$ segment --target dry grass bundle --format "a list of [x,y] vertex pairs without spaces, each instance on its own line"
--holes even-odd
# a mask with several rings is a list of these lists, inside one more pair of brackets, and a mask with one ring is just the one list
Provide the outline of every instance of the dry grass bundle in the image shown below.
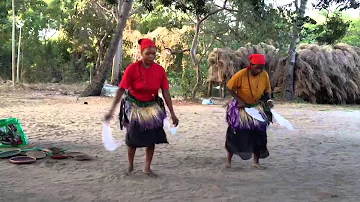
[[179,44],[183,46],[183,49],[188,49],[186,42],[184,42],[184,38],[186,37],[189,32],[193,30],[192,28],[184,25],[182,29],[177,29],[169,30],[164,27],[159,27],[153,31],[143,35],[139,31],[130,29],[126,29],[124,32],[124,40],[131,43],[128,48],[126,54],[130,56],[134,62],[135,61],[141,59],[140,50],[138,43],[138,40],[142,38],[149,38],[155,40],[158,47],[158,53],[157,62],[166,69],[168,67],[174,64],[174,58],[170,51],[164,48],[169,48],[172,50],[176,50]]
[[277,65],[279,56],[278,55],[278,50],[273,46],[263,43],[256,45],[248,44],[244,47],[242,47],[235,51],[230,49],[224,49],[216,48],[210,53],[208,58],[209,64],[209,68],[208,81],[215,82],[221,82],[223,83],[228,81],[235,73],[241,69],[246,68],[249,64],[249,56],[254,53],[260,53],[266,55],[268,65],[267,70],[271,76],[272,70],[275,70],[275,66]]
[[208,60],[210,65],[208,77],[208,81],[217,82],[225,82],[230,79],[232,75],[234,75],[236,69],[239,65],[239,58],[235,55],[233,50],[229,49],[223,49],[215,48],[210,54]]
[[[295,66],[295,92],[296,96],[313,103],[326,104],[346,104],[359,103],[360,99],[360,53],[359,49],[343,44],[338,44],[332,47],[326,46],[320,46],[313,44],[301,44],[299,48]],[[288,64],[286,58],[281,58],[277,66],[276,70],[271,79],[273,88],[278,87],[284,88],[284,82],[287,71]]]

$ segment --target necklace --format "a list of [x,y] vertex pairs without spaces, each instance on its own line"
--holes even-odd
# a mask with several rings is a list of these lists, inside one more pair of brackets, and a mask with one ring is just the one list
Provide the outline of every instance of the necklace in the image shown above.
[[147,65],[149,66],[145,65],[145,64],[142,60],[142,64],[145,69],[149,68],[151,65]]
[[[142,68],[141,69],[141,63],[142,65],[144,68],[145,69],[150,67],[151,65],[147,67],[145,65],[143,61],[142,62],[142,63],[139,62],[138,65],[138,69],[140,76],[140,77],[144,84],[146,90],[148,90],[148,86],[146,81],[143,75],[141,70]],[[152,94],[152,96],[154,99],[155,101],[155,97],[156,98],[154,94]]]
[[[250,90],[253,100],[253,101],[257,101],[255,99],[255,95],[253,93],[250,80],[250,72],[248,69],[248,82]],[[260,75],[256,76],[258,77],[257,85],[256,86],[256,90],[255,94],[257,94],[260,81]]]
[[[138,65],[138,69],[140,76],[141,80],[143,81],[145,88],[147,88],[147,84],[143,75],[142,76],[141,65],[139,61]],[[145,67],[144,63],[142,61],[142,65]]]

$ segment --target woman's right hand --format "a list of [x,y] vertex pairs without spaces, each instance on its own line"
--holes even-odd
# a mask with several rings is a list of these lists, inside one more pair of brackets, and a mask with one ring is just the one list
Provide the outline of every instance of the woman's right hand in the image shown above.
[[238,100],[238,107],[241,108],[245,108],[246,107],[246,103],[244,101],[240,100],[239,102]]
[[108,122],[113,118],[113,114],[114,114],[113,110],[110,110],[105,116],[105,121]]

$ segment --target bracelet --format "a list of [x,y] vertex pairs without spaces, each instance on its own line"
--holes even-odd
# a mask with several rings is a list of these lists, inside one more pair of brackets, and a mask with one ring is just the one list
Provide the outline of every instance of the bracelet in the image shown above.
[[267,104],[269,102],[273,102],[272,98],[271,100],[270,98],[268,101],[267,99]]

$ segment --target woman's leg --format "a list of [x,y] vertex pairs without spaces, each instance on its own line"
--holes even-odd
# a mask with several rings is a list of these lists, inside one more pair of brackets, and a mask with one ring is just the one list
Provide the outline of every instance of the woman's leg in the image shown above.
[[259,162],[260,156],[260,152],[254,152],[253,167],[257,168],[262,170],[265,169],[265,168],[261,166]]
[[133,172],[134,166],[134,160],[136,149],[137,148],[129,147],[128,148],[128,156],[129,166],[126,174],[129,174],[127,175],[131,174],[132,170]]
[[146,147],[146,162],[145,167],[143,171],[146,174],[152,177],[156,177],[157,175],[155,173],[154,174],[150,168],[154,153],[155,148],[155,144],[153,144],[151,145]]
[[225,167],[227,168],[231,168],[231,163],[233,155],[233,153],[228,152],[227,155],[227,163]]

